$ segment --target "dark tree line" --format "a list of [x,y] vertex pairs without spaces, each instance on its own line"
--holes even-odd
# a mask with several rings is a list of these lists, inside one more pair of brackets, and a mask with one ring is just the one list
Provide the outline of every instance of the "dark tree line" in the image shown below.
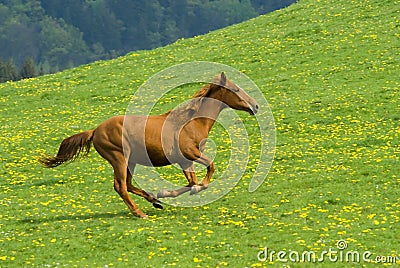
[[150,49],[168,44],[178,39],[202,34],[212,30],[243,21],[267,12],[281,8],[295,2],[295,0],[67,0],[63,1],[45,0],[0,0],[0,58],[5,59],[0,66],[8,71],[0,73],[0,79],[4,79],[3,73],[10,73],[7,79],[13,78],[16,72],[18,79],[22,77],[22,67],[27,64],[28,59],[33,62],[34,67],[30,72],[36,75],[54,72],[100,59],[109,59],[135,50]]
[[0,83],[8,81],[14,81],[22,79],[36,77],[36,76],[44,74],[43,70],[39,71],[37,69],[36,65],[34,61],[31,57],[28,57],[23,64],[19,70],[11,58],[6,62],[5,62],[0,59]]

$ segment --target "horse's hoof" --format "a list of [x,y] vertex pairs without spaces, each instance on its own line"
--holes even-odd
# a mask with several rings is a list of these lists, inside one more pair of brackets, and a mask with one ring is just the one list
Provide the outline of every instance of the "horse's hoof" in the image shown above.
[[170,196],[170,192],[167,190],[162,190],[157,193],[157,198],[164,198]]
[[[163,209],[162,202],[156,198],[156,197],[153,193],[149,192],[151,193],[148,193],[151,197],[150,201],[148,198],[148,201],[152,203],[155,208]],[[158,198],[160,198],[159,195]]]
[[154,207],[159,209],[163,209],[163,206],[161,202],[157,200],[157,202],[154,202],[152,203]]
[[192,186],[190,191],[190,195],[196,194],[201,191],[203,190],[203,186],[195,185],[193,186]]
[[147,215],[144,213],[140,211],[139,212],[135,212],[134,215],[135,216],[142,219],[148,219],[148,215]]

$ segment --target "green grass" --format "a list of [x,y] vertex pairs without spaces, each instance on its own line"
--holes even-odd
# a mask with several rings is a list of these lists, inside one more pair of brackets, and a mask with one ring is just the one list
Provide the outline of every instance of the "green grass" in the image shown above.
[[[202,36],[179,41],[172,45],[150,51],[135,52],[114,60],[98,62],[53,75],[0,85],[0,175],[0,267],[44,266],[57,267],[170,267],[241,267],[285,265],[276,260],[263,262],[256,260],[261,249],[296,251],[312,250],[318,252],[336,248],[337,240],[344,239],[348,244],[348,250],[371,251],[374,258],[379,255],[399,256],[400,200],[399,196],[400,74],[400,2],[383,0],[354,1],[304,0],[286,9]],[[163,210],[155,210],[149,203],[134,197],[135,202],[151,217],[147,221],[134,218],[113,189],[111,167],[93,149],[88,158],[54,169],[43,169],[35,159],[46,152],[55,154],[62,139],[80,131],[94,128],[105,119],[117,114],[123,114],[134,92],[145,80],[166,67],[194,60],[213,61],[229,65],[245,73],[259,86],[271,106],[277,129],[277,151],[273,166],[264,184],[252,194],[247,191],[249,180],[246,175],[226,197],[206,206],[193,208],[167,207]],[[174,168],[164,170],[171,178],[184,179]],[[224,157],[219,157],[216,166],[223,169]],[[326,261],[322,265],[335,267],[340,264]],[[188,95],[178,95],[176,101],[185,100]],[[214,137],[221,136],[217,127],[213,132]],[[303,266],[289,261],[289,266]],[[356,263],[339,263],[351,267]]]

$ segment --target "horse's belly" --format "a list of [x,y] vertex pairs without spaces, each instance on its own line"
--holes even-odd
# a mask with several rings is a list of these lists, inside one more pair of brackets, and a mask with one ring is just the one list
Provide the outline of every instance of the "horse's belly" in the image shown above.
[[132,148],[131,154],[129,158],[129,162],[134,163],[135,163],[146,166],[163,166],[170,165],[171,163],[170,159],[169,159],[165,156],[164,152],[157,150],[153,150],[150,148],[146,148],[142,146],[139,147],[141,148],[135,147],[137,148]]

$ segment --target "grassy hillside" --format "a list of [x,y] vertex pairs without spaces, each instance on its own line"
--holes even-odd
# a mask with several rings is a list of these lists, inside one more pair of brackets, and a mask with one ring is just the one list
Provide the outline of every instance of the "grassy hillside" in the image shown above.
[[[271,251],[315,251],[319,254],[330,249],[337,250],[337,240],[346,240],[348,251],[372,252],[372,260],[381,255],[399,256],[400,193],[400,93],[400,1],[302,0],[289,8],[202,36],[180,41],[172,45],[155,50],[135,52],[111,61],[98,62],[49,76],[0,85],[0,175],[0,267],[38,266],[103,267],[170,267],[252,267],[285,264],[278,261],[276,254],[264,262],[257,260],[257,253],[266,247]],[[88,158],[52,170],[44,169],[36,162],[36,158],[46,152],[55,153],[62,139],[80,131],[93,128],[110,116],[124,113],[133,93],[145,80],[170,65],[194,60],[213,61],[229,65],[245,73],[259,86],[271,106],[277,129],[277,151],[272,169],[263,185],[253,193],[246,192],[248,182],[245,178],[225,197],[207,206],[193,208],[167,207],[163,211],[153,209],[150,204],[134,197],[141,208],[152,217],[147,221],[134,219],[113,189],[111,168],[93,149]],[[323,265],[339,265],[326,258]],[[188,94],[178,97],[178,101],[188,99]],[[177,170],[166,169],[173,177]],[[223,159],[215,165],[221,168]],[[352,267],[355,263],[340,263]]]

